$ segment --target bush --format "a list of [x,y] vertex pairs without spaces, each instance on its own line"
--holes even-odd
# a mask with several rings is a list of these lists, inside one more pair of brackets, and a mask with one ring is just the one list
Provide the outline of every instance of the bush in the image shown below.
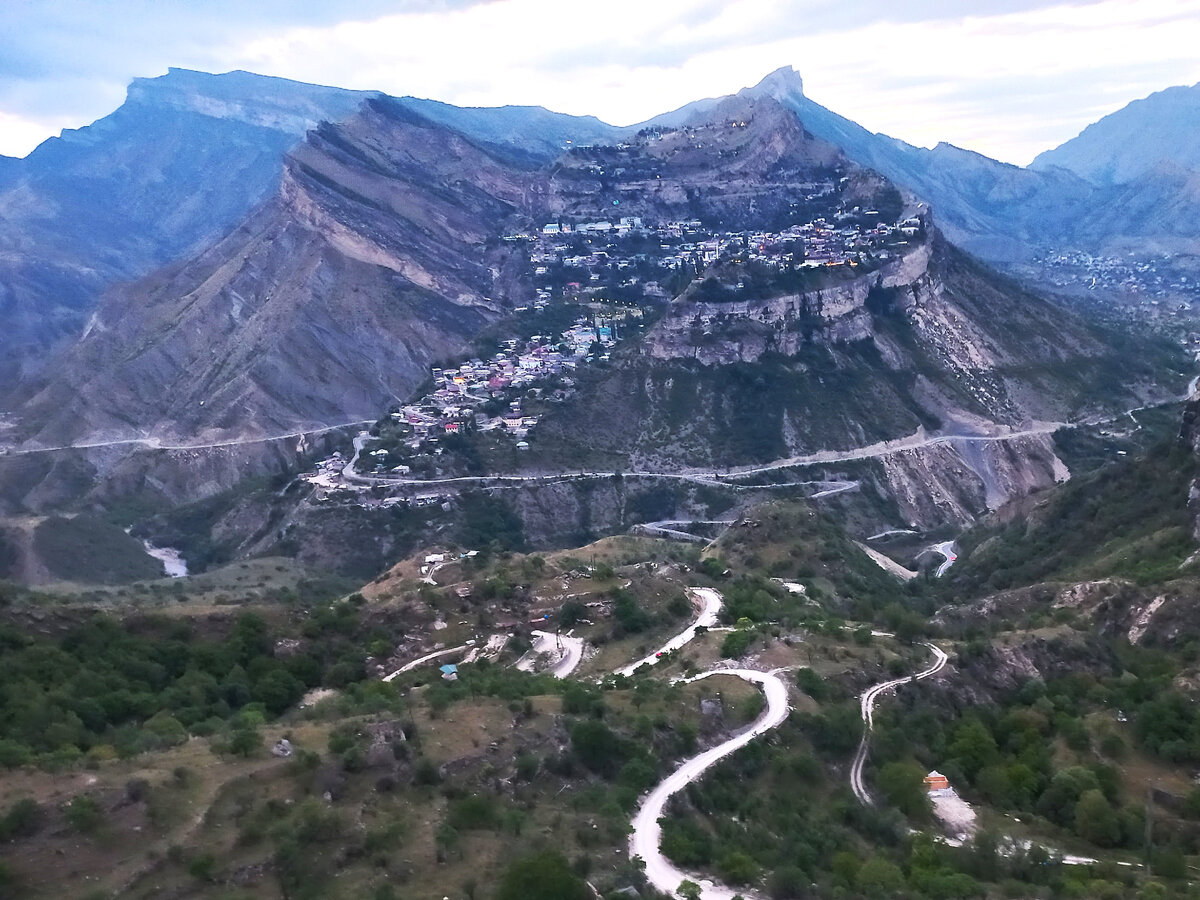
[[555,851],[545,851],[516,860],[510,865],[501,878],[494,900],[591,900],[592,894],[585,881],[572,871],[565,857]]
[[720,650],[722,657],[734,659],[742,657],[755,640],[755,633],[750,630],[739,630],[728,633],[722,642]]
[[0,821],[0,841],[7,841],[15,838],[31,836],[36,833],[42,823],[43,815],[42,809],[36,801],[30,798],[23,798],[11,806]]
[[90,833],[96,829],[102,818],[102,813],[98,803],[92,798],[86,795],[79,795],[71,800],[66,806],[66,818],[71,827],[76,831],[83,833]]

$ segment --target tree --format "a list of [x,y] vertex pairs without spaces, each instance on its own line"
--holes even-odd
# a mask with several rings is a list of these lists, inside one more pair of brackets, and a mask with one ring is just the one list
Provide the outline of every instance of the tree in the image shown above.
[[949,756],[959,762],[964,773],[971,779],[984,767],[997,761],[999,754],[995,740],[990,731],[978,719],[970,718],[965,720],[956,730],[953,740],[948,748]]
[[916,819],[927,819],[931,810],[927,792],[923,782],[923,772],[915,763],[902,761],[886,763],[880,770],[877,779],[879,788],[889,804],[896,807],[906,816]]
[[902,872],[898,866],[887,860],[876,856],[867,860],[859,869],[856,876],[856,886],[865,896],[873,898],[892,898],[905,886],[905,880]]
[[71,800],[66,809],[66,818],[71,827],[78,832],[91,832],[98,826],[102,818],[102,814],[99,804],[92,798],[86,795],[79,795]]
[[754,881],[758,876],[758,866],[752,857],[742,851],[732,851],[721,857],[717,864],[718,871],[725,881],[735,884],[748,884]]
[[585,881],[573,873],[565,857],[554,851],[544,851],[518,859],[512,863],[502,876],[494,900],[591,900],[592,894]]
[[1121,829],[1118,817],[1108,801],[1099,789],[1091,789],[1084,792],[1077,803],[1075,811],[1075,831],[1081,837],[1100,847],[1111,847],[1119,843],[1121,836]]
[[245,757],[253,756],[262,746],[263,739],[259,729],[251,723],[242,722],[232,732],[229,743],[229,752]]
[[775,900],[796,900],[807,896],[810,883],[810,879],[802,869],[793,865],[787,865],[776,870],[767,878],[767,889],[770,896]]
[[678,886],[677,893],[681,900],[701,900],[702,895],[700,885],[693,881],[685,879]]

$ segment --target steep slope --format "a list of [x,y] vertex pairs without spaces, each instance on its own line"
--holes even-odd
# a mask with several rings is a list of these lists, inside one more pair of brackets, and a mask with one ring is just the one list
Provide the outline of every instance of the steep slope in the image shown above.
[[103,290],[113,282],[138,277],[226,231],[277,185],[283,153],[319,121],[346,117],[369,95],[237,72],[216,76],[173,68],[165,77],[134,80],[124,105],[103,120],[44,142],[24,159],[7,161],[0,171],[0,382],[10,388],[22,374],[39,366],[50,346],[78,334]]
[[1172,87],[1136,101],[1090,125],[1076,137],[1053,149],[1040,154],[1031,164],[1031,169],[1046,170],[1054,168],[1066,169],[1098,185],[1129,184],[1164,164],[1200,171],[1200,85]]
[[[789,66],[771,73],[756,85],[742,90],[736,97],[773,98],[796,114],[809,132],[842,150],[853,161],[883,174],[895,184],[909,190],[931,205],[946,236],[960,247],[989,259],[1006,260],[1026,256],[1032,247],[1060,234],[1074,219],[1094,188],[1069,172],[1033,172],[943,143],[932,149],[919,148],[889,136],[872,132],[816,103],[804,94],[801,76]],[[645,125],[670,125],[713,108],[719,99],[702,100],[650,120]]]
[[526,173],[464,138],[414,114],[393,100],[377,99],[341,125],[322,125],[289,157],[278,193],[224,239],[202,254],[112,294],[90,322],[85,336],[55,365],[53,376],[22,411],[25,432],[43,444],[63,444],[85,435],[93,440],[141,433],[193,442],[299,431],[371,417],[390,397],[407,395],[427,374],[429,362],[464,350],[466,340],[501,310],[508,295],[510,245],[493,240],[522,198]]
[[[46,141],[24,159],[0,158],[0,397],[47,360],[51,348],[79,335],[102,293],[114,283],[132,280],[196,251],[227,232],[278,186],[283,155],[321,122],[343,120],[375,93],[324,87],[237,71],[219,75],[172,68],[165,76],[134,80],[120,109],[93,124]],[[534,107],[464,109],[430,100],[404,98],[399,103],[479,142],[506,147],[533,162],[551,159],[572,143],[588,143],[618,132],[593,117],[574,117]]]
[[[854,162],[877,171],[931,205],[944,232],[955,245],[991,261],[1006,263],[1027,261],[1036,251],[1051,248],[1079,248],[1108,253],[1200,252],[1200,244],[1186,224],[1200,218],[1200,195],[1186,175],[1196,164],[1194,107],[1200,103],[1198,88],[1174,88],[1138,102],[1090,127],[1079,138],[1041,156],[1030,168],[1012,166],[943,142],[928,150],[885,135],[873,133],[806,97],[800,76],[789,67],[773,72],[756,85],[742,90],[736,97],[773,98],[796,113],[807,131],[842,150]],[[646,125],[673,125],[713,108],[719,99],[698,101],[649,121]]]
[[573,150],[549,167],[532,200],[535,209],[566,218],[637,215],[656,222],[693,218],[734,230],[768,228],[805,219],[806,209],[828,211],[829,198],[812,198],[814,181],[845,178],[839,199],[848,206],[874,203],[896,216],[904,200],[882,177],[851,162],[837,147],[812,135],[788,109],[772,97],[730,97],[692,110],[673,125],[649,125],[619,144]]
[[404,105],[431,120],[485,143],[506,146],[533,159],[551,160],[573,144],[582,145],[611,142],[628,130],[612,126],[592,116],[576,116],[549,111],[541,107],[519,106],[489,107],[460,107],[434,100],[405,97],[400,100]]
[[966,256],[934,233],[929,241],[872,273],[832,275],[808,288],[753,301],[705,300],[695,290],[676,300],[640,343],[616,358],[611,369],[588,380],[578,397],[546,416],[537,433],[553,452],[577,457],[583,451],[625,458],[631,471],[668,466],[748,470],[765,463],[837,466],[838,460],[860,458],[856,449],[871,446],[907,522],[964,522],[1013,496],[1059,481],[1068,474],[1049,440],[1054,424],[1139,406],[1147,394],[1165,396],[1182,389],[1182,376],[1163,375],[1167,366],[1182,362],[1170,347],[1109,335]]

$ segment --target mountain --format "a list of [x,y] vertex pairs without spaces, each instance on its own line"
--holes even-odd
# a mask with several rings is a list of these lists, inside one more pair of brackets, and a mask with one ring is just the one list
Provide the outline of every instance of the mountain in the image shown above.
[[[507,230],[552,217],[600,217],[618,201],[624,213],[666,220],[702,215],[745,228],[793,214],[804,198],[803,182],[821,172],[847,173],[846,196],[872,201],[887,187],[878,177],[849,166],[836,149],[812,137],[775,101],[730,100],[720,107],[723,122],[704,131],[705,149],[695,149],[695,130],[612,147],[571,151],[547,166],[531,168],[527,155],[502,152],[420,116],[404,101],[379,98],[340,125],[322,124],[288,157],[278,194],[207,251],[111,294],[92,318],[83,337],[61,356],[20,412],[25,435],[44,445],[151,434],[169,440],[234,439],[299,431],[372,417],[391,399],[404,398],[425,378],[430,362],[461,353],[482,325],[531,296],[522,248],[498,239]],[[613,173],[595,174],[606,163]]]
[[467,339],[502,311],[509,289],[513,247],[495,239],[522,199],[526,170],[390,100],[379,97],[341,124],[322,124],[288,156],[277,193],[224,238],[199,255],[111,293],[92,318],[83,337],[57,363],[51,376],[21,412],[39,442],[60,445],[84,436],[120,438],[132,432],[176,440],[235,439],[305,430],[374,416],[388,398],[407,395],[427,375],[430,362],[465,351]]
[[369,95],[237,72],[218,76],[172,68],[164,77],[134,80],[123,105],[112,114],[88,126],[45,141],[23,159],[7,161],[0,169],[0,368],[0,383],[11,385],[42,362],[49,347],[79,333],[100,294],[112,283],[137,277],[224,233],[277,185],[282,154],[318,122],[346,117]]
[[1134,182],[1164,166],[1200,170],[1200,84],[1172,87],[1136,101],[1090,125],[1076,137],[1036,157],[1029,168],[1045,171],[1054,168],[1065,169],[1097,185],[1122,185]]
[[[1200,96],[1196,88],[1172,88],[1109,116],[1057,150],[1042,155],[1028,169],[1012,165],[943,142],[928,150],[869,130],[806,97],[801,77],[789,66],[772,73],[738,96],[773,97],[796,113],[808,131],[843,150],[852,161],[879,172],[928,203],[935,211],[940,228],[954,244],[987,260],[1006,264],[1024,262],[1041,250],[1077,248],[1106,253],[1199,252],[1200,245],[1188,223],[1200,217],[1200,194],[1185,174],[1199,154],[1191,137],[1198,126],[1194,110]],[[717,100],[702,100],[650,121],[667,124],[695,111],[710,108]],[[1114,155],[1108,163],[1100,161],[1106,151]],[[1099,177],[1101,168],[1115,177]]]
[[[131,281],[200,249],[226,233],[278,186],[283,155],[321,122],[344,120],[377,92],[348,91],[237,71],[218,75],[173,68],[164,76],[133,81],[124,104],[108,117],[46,141],[23,159],[0,158],[0,384],[11,387],[39,368],[51,350],[81,333],[101,294],[114,283]],[[429,100],[406,98],[399,102],[448,127],[538,161],[548,160],[573,142],[586,143],[616,132],[596,119],[563,115],[538,108],[463,109]]]
[[429,119],[484,143],[505,146],[543,161],[553,158],[573,144],[609,143],[626,130],[612,126],[592,116],[574,116],[550,111],[541,107],[517,106],[463,108],[433,100],[405,97],[400,100],[405,106]]
[[[742,90],[738,96],[771,97],[795,112],[809,132],[838,147],[857,164],[876,170],[898,185],[911,191],[934,208],[941,229],[951,241],[966,250],[991,260],[1008,260],[1023,257],[1049,237],[1058,237],[1076,219],[1094,188],[1069,172],[1040,172],[1009,165],[943,142],[928,150],[879,133],[873,133],[805,96],[801,76],[789,66],[771,73],[756,85]],[[708,100],[692,105],[700,110],[716,101]],[[674,119],[676,112],[651,122]]]
[[737,270],[708,275],[726,290],[691,290],[675,300],[642,340],[635,342],[606,369],[587,375],[576,398],[549,411],[537,428],[540,458],[563,458],[586,467],[601,459],[628,471],[719,470],[734,478],[753,475],[826,479],[849,473],[893,499],[896,520],[925,527],[966,522],[1012,498],[1052,484],[1069,475],[1050,436],[1059,423],[1112,415],[1143,403],[1179,359],[1168,347],[1104,332],[1070,311],[983,266],[932,232],[929,240],[869,274],[839,276],[740,300],[735,282],[750,281]]

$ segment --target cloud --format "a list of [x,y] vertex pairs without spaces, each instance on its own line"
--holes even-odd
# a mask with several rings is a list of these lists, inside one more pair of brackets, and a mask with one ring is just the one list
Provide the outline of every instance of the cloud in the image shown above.
[[783,64],[799,68],[811,97],[866,126],[924,146],[943,140],[1016,163],[1071,137],[1092,120],[1158,88],[1200,80],[1200,0],[1061,0],[979,0],[970,4],[948,4],[940,0],[861,0],[852,5],[828,0],[610,0],[603,4],[526,0],[392,2],[363,0],[352,7],[313,0],[187,3],[181,0],[115,0],[111,3],[0,3],[0,31],[17,36],[0,61],[0,109],[20,127],[0,130],[0,152],[24,151],[39,126],[46,135],[66,118],[80,125],[114,108],[131,76],[160,74],[169,64],[220,72],[236,67],[311,82],[429,97],[463,105],[535,104],[628,125],[695,99],[733,92]]

